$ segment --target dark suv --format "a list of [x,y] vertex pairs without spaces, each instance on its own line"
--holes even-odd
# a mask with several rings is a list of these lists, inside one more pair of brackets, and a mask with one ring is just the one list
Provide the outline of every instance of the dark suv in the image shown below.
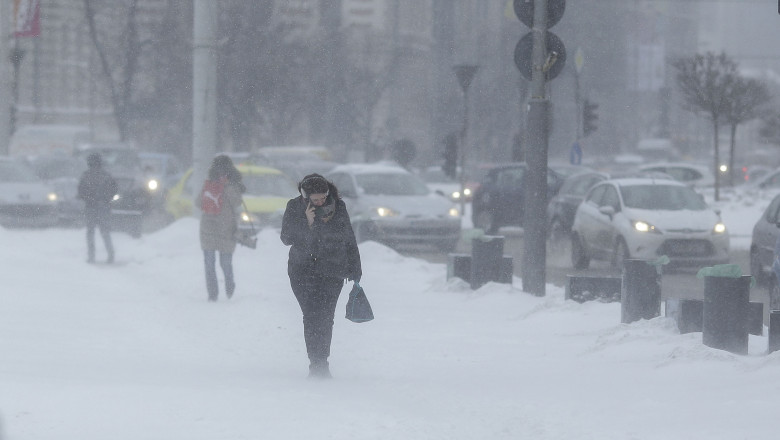
[[90,153],[99,153],[103,160],[103,166],[117,182],[119,192],[111,203],[112,217],[112,226],[115,230],[124,231],[137,238],[142,234],[144,219],[158,205],[154,203],[161,188],[155,185],[149,185],[149,177],[144,174],[138,150],[125,144],[105,143],[107,144],[91,144],[78,149],[74,155],[85,160]]
[[[489,234],[494,234],[501,226],[522,226],[524,217],[524,198],[527,164],[522,162],[496,166],[487,171],[479,186],[473,194],[472,209],[472,220],[476,228],[482,229]],[[548,168],[547,175],[548,190],[547,194],[548,200],[557,192],[563,179],[558,173]]]

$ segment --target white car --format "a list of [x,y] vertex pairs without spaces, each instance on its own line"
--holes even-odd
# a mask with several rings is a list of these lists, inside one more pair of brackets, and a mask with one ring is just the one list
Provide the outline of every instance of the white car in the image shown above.
[[629,258],[653,260],[665,255],[677,266],[688,265],[706,266],[727,263],[729,259],[729,235],[717,212],[708,207],[702,196],[686,185],[676,181],[651,178],[627,178],[607,180],[596,185],[591,189],[577,210],[572,228],[572,264],[577,269],[587,268],[591,259],[610,261],[615,267],[622,267],[622,262]]
[[52,188],[41,180],[27,164],[5,157],[0,157],[0,225],[7,227],[45,227],[57,225],[58,220],[58,196]]
[[[457,181],[446,175],[440,166],[432,166],[420,171],[419,175],[429,188],[437,194],[448,198],[455,202],[459,202],[461,195],[461,184]],[[466,188],[466,200],[470,199],[471,192],[470,188]]]
[[645,172],[659,172],[664,173],[681,182],[696,187],[709,187],[714,186],[715,178],[709,166],[703,164],[680,162],[669,162],[665,163],[656,163],[639,166],[639,170]]
[[349,164],[337,166],[326,176],[335,184],[347,206],[353,228],[358,241],[375,240],[392,246],[401,243],[422,243],[434,245],[445,251],[452,251],[456,246],[460,236],[461,218],[458,210],[450,200],[431,191],[421,179],[414,174],[398,166],[379,164]]

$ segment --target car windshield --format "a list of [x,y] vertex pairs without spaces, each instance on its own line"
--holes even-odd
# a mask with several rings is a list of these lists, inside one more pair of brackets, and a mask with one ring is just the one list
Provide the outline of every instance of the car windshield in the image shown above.
[[705,210],[707,206],[702,197],[691,188],[683,186],[661,185],[634,185],[621,187],[621,194],[623,198],[625,206],[632,208],[654,210]]
[[14,162],[0,162],[0,182],[35,182],[39,180],[33,171],[29,168],[20,163]]
[[442,169],[438,168],[428,169],[422,172],[420,176],[425,182],[432,183],[454,183],[455,180],[446,175]]
[[37,159],[32,162],[32,166],[35,172],[41,179],[48,180],[67,178],[78,178],[87,168],[84,162],[74,158],[66,157],[68,158],[43,158]]
[[244,174],[242,177],[244,185],[246,186],[246,193],[251,195],[260,196],[272,196],[285,197],[289,198],[295,196],[297,191],[295,187],[284,175],[278,174]]
[[364,194],[371,195],[410,196],[425,195],[429,194],[429,189],[423,181],[413,175],[405,173],[376,173],[372,174],[358,174],[356,177],[357,185],[362,189]]

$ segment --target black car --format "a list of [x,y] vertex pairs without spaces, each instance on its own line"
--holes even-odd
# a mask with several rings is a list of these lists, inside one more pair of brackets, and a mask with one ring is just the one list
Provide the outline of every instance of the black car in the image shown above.
[[[482,229],[489,234],[494,234],[501,226],[522,226],[524,217],[524,198],[527,163],[511,163],[490,168],[473,194],[472,209],[472,220],[476,228]],[[547,177],[548,190],[547,194],[548,200],[556,193],[563,179],[558,173],[548,168]]]
[[103,166],[117,182],[119,192],[111,202],[112,220],[112,227],[117,230],[126,232],[136,238],[141,236],[143,228],[144,218],[158,208],[157,200],[160,187],[156,185],[149,185],[151,178],[144,173],[138,150],[127,145],[110,143],[108,144],[91,144],[79,149],[75,155],[85,161],[88,155],[92,153],[99,153],[103,160]]
[[547,207],[548,233],[551,240],[557,242],[568,237],[572,226],[577,208],[584,198],[590,188],[596,184],[609,178],[608,174],[595,171],[583,171],[569,176],[564,179],[556,195],[552,197]]
[[751,273],[760,285],[769,285],[774,277],[772,269],[773,262],[775,257],[774,252],[776,240],[780,234],[780,195],[776,195],[773,199],[763,213],[753,228],[750,250],[750,265]]

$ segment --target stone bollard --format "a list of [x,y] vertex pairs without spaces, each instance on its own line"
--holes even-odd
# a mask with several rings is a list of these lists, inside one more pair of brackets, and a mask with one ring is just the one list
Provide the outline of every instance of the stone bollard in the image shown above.
[[502,236],[491,236],[486,235],[472,239],[472,250],[471,269],[470,284],[471,288],[475,290],[490,281],[495,281],[501,278],[504,243],[505,238]]
[[591,300],[599,300],[605,302],[620,301],[622,278],[618,277],[605,276],[571,275],[567,275],[567,282],[565,288],[565,299],[582,303]]
[[661,271],[648,260],[634,259],[626,259],[624,263],[621,296],[621,323],[630,323],[642,319],[650,319],[660,316],[661,302]]
[[752,276],[746,275],[735,278],[729,277],[705,276],[704,302],[703,313],[703,343],[710,347],[744,355],[748,353],[749,295]]
[[456,254],[448,254],[447,273],[447,280],[456,277],[468,282],[470,281],[471,271],[471,256],[467,254],[458,253]]
[[763,335],[763,302],[749,302],[749,311],[748,326],[749,334],[759,336]]
[[768,349],[768,354],[778,350],[780,350],[780,310],[772,310],[770,313],[769,326]]

